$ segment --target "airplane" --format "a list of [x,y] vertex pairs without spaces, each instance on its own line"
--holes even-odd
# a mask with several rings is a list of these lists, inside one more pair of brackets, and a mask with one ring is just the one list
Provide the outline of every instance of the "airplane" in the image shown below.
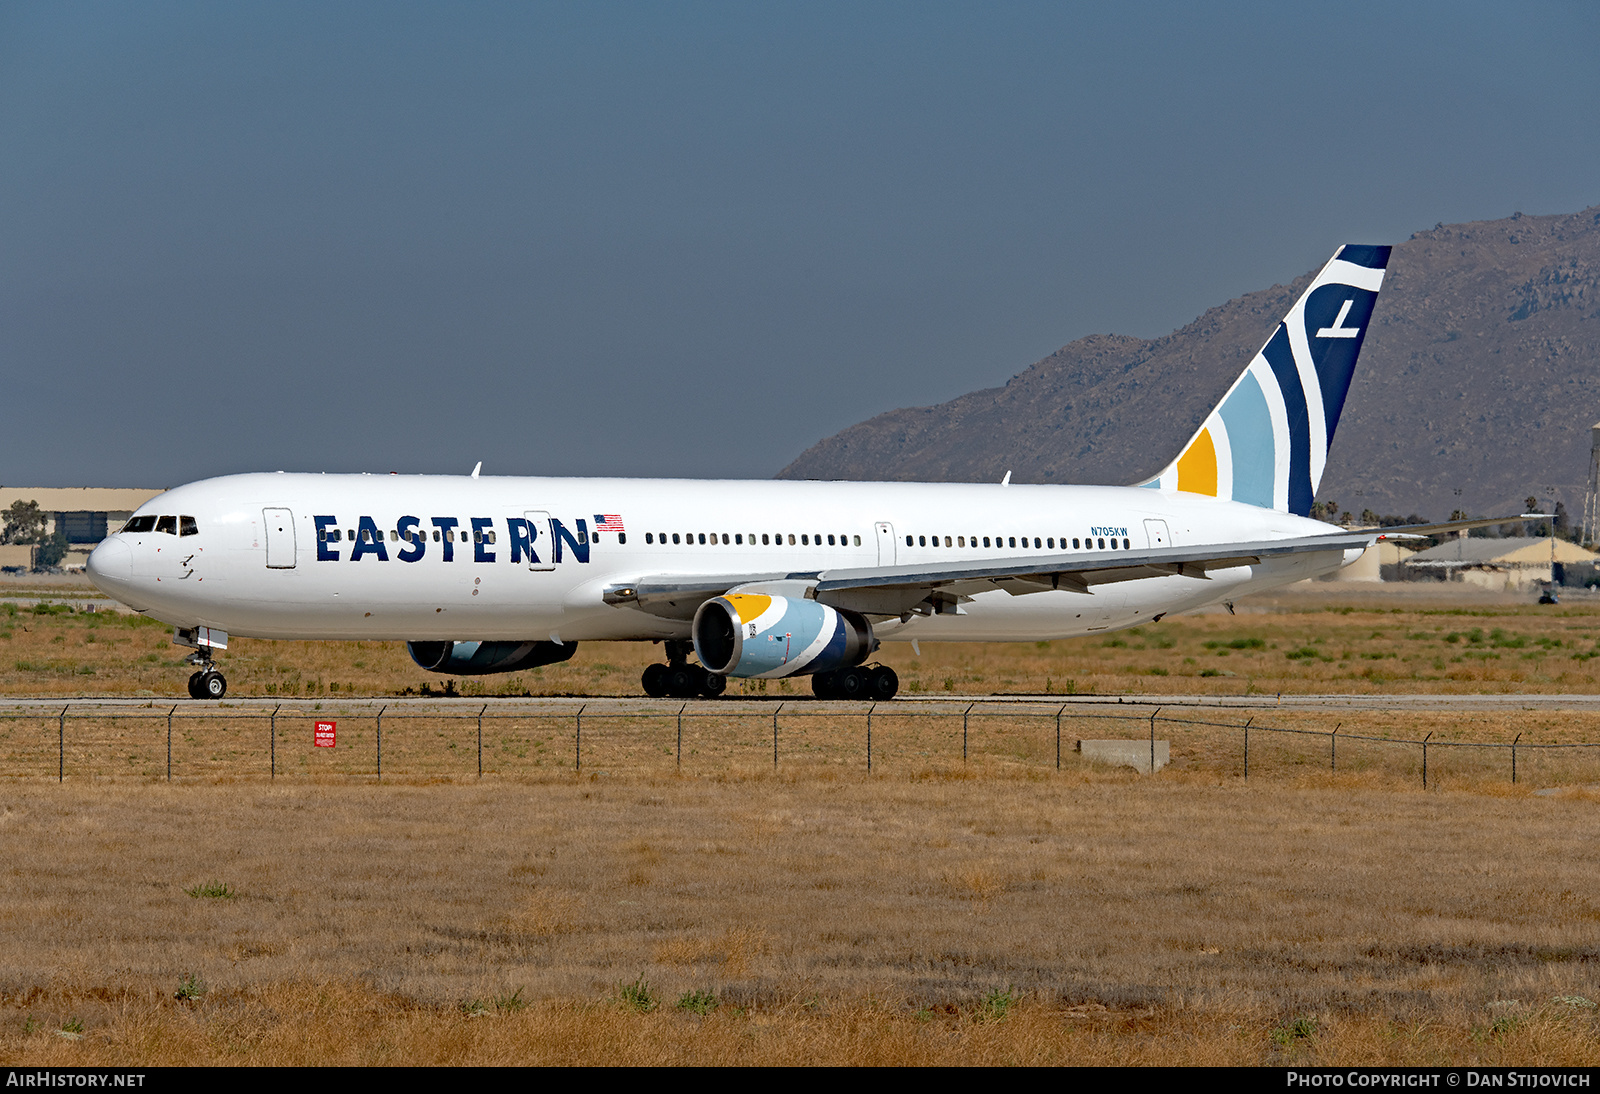
[[1129,627],[1336,571],[1384,536],[1459,529],[1506,519],[1353,531],[1311,519],[1310,511],[1392,248],[1350,244],[1337,250],[1174,460],[1156,476],[1129,487],[1013,484],[968,484],[516,477],[471,476],[271,473],[230,475],[180,486],[149,501],[89,555],[88,575],[109,597],[174,626],[174,643],[191,648],[190,696],[220,700],[228,688],[215,656],[233,635],[267,639],[402,640],[421,668],[450,676],[508,673],[566,661],[583,641],[648,641],[662,643],[666,660],[647,667],[640,682],[648,696],[715,697],[735,678],[809,677],[818,697],[892,699],[899,685],[891,667],[868,663],[884,641],[1013,641],[1058,639]]

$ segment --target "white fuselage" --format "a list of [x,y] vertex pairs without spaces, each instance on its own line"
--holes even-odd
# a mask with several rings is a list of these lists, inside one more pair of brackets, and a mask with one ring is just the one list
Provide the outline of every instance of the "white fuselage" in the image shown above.
[[[474,640],[625,640],[687,638],[690,624],[603,600],[604,591],[648,579],[805,574],[892,565],[1023,559],[1106,548],[1102,540],[1133,550],[1292,538],[1336,531],[1325,524],[1273,510],[1196,495],[1132,487],[285,474],[234,475],[181,486],[150,501],[135,516],[193,517],[192,531],[122,531],[108,537],[90,557],[94,583],[125,604],[179,627],[209,626],[239,636],[291,639]],[[1193,577],[1175,574],[1097,586],[1091,591],[979,592],[961,613],[883,619],[877,629],[886,640],[1008,641],[1060,638],[1129,625],[1337,570],[1360,552],[1329,550],[1274,557]]]

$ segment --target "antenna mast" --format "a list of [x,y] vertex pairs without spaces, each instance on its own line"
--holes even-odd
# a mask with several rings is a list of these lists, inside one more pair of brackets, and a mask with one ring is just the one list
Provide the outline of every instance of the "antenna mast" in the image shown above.
[[1591,429],[1591,456],[1588,474],[1581,535],[1583,545],[1593,547],[1600,538],[1600,423],[1596,423]]

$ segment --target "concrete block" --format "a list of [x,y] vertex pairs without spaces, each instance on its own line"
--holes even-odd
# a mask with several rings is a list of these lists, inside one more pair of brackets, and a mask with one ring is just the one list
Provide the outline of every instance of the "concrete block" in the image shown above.
[[[1142,773],[1151,773],[1151,742],[1147,739],[1120,739],[1116,740],[1078,740],[1075,749],[1090,761],[1118,766],[1129,766]],[[1154,744],[1155,770],[1159,771],[1170,763],[1170,741],[1157,739]]]

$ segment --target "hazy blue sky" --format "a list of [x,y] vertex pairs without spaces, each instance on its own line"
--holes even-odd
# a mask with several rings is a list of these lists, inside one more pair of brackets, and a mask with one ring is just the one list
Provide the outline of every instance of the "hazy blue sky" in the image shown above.
[[1070,340],[1092,332],[1161,335],[1227,298],[1304,273],[1344,241],[1393,242],[1434,223],[1575,210],[1600,201],[1600,4],[1287,4],[298,4],[0,3],[0,484],[161,486],[236,470],[346,470],[511,473],[768,477],[817,439],[887,408],[931,403],[1002,381]]

